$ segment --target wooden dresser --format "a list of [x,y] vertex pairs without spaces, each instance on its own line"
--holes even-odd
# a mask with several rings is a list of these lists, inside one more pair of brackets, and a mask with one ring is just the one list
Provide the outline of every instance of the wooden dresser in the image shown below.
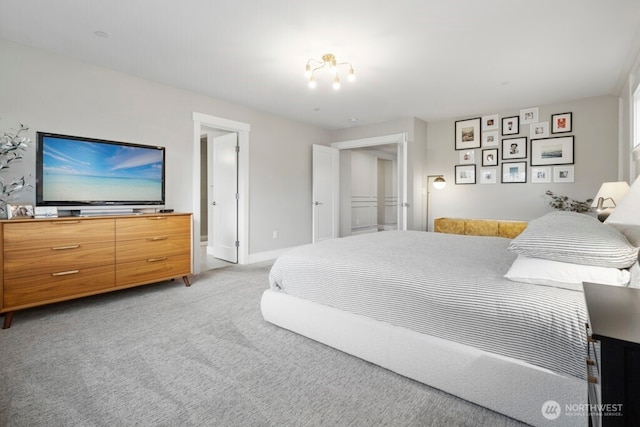
[[3,328],[9,328],[15,311],[46,304],[182,277],[185,284],[189,286],[188,276],[192,273],[192,225],[191,214],[171,213],[105,217],[71,217],[39,219],[0,220],[0,238],[2,266],[0,273],[0,312],[5,314]]

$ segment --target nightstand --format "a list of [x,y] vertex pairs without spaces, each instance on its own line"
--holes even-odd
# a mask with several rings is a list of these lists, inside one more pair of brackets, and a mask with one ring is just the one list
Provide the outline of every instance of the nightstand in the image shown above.
[[592,413],[589,425],[606,427],[615,426],[640,426],[640,289],[603,285],[591,283],[583,283],[584,293],[589,319],[587,327],[589,352],[586,363],[589,383],[589,402]]

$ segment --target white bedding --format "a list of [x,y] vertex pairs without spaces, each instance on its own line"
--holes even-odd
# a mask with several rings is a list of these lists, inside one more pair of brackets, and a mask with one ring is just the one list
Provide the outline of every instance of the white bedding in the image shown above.
[[537,366],[579,378],[585,378],[584,359],[586,344],[583,337],[586,312],[582,292],[514,282],[503,277],[517,256],[506,250],[510,240],[499,238],[466,236],[408,231],[390,231],[324,241],[295,249],[281,256],[274,264],[269,277],[271,289],[373,319],[496,354],[521,360]]

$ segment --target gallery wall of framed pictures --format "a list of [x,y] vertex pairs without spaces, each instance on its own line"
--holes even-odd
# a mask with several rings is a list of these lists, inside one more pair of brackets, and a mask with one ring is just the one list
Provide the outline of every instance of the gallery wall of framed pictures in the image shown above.
[[548,119],[540,116],[538,106],[520,110],[519,114],[502,117],[496,114],[455,121],[454,149],[459,152],[458,164],[454,166],[455,184],[463,184],[530,183],[574,183],[574,162],[575,138],[573,134],[573,112],[553,113]]

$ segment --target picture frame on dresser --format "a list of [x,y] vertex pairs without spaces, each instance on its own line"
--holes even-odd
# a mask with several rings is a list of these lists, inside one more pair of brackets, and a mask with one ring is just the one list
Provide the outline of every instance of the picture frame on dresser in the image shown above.
[[10,204],[6,204],[7,216],[8,219],[27,218],[34,218],[34,210],[33,205],[25,204],[16,205]]

